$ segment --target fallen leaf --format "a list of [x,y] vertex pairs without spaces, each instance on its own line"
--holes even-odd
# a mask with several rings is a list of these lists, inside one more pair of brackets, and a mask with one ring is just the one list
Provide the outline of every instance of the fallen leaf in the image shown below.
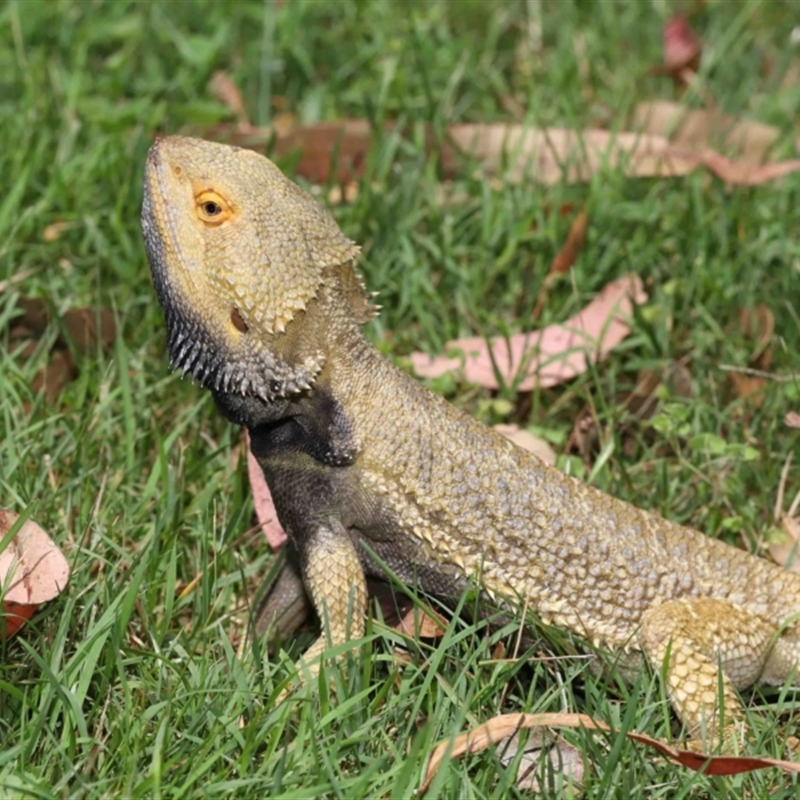
[[[667,137],[635,131],[610,132],[600,129],[534,128],[525,125],[498,123],[468,123],[449,126],[447,141],[440,143],[428,132],[428,150],[439,149],[442,173],[446,179],[464,174],[464,157],[476,160],[482,173],[502,173],[503,181],[515,183],[528,179],[547,185],[586,182],[601,170],[618,169],[629,177],[678,177],[705,167],[729,184],[751,186],[780,178],[800,169],[800,161],[794,160],[764,164],[751,164],[734,162],[708,147],[698,151],[681,144],[673,145]],[[341,121],[294,127],[283,131],[261,127],[252,127],[242,131],[238,126],[220,125],[202,132],[205,137],[265,152],[272,144],[274,158],[300,152],[295,173],[314,183],[339,182],[347,183],[362,177],[372,139],[372,128],[367,120],[349,119]]]
[[769,548],[770,554],[775,562],[795,572],[800,573],[800,491],[796,494],[787,512],[783,508],[786,486],[792,459],[791,451],[782,468],[775,506],[774,517],[778,527],[773,533]]
[[[69,565],[61,552],[43,529],[31,520],[26,520],[0,554],[0,594],[3,606],[3,624],[0,628],[0,638],[12,636],[41,604],[55,598],[65,587],[69,578]],[[19,515],[7,509],[0,509],[0,540],[10,532]]]
[[729,371],[728,378],[738,398],[748,401],[753,407],[758,408],[762,405],[766,397],[766,389],[768,382],[766,378],[762,376],[748,374],[743,372]]
[[228,107],[235,117],[241,130],[249,130],[251,126],[240,90],[229,74],[221,69],[213,73],[208,85],[210,92],[221,102]]
[[744,186],[757,186],[786,176],[800,170],[800,159],[756,165],[752,165],[745,163],[735,162],[711,150],[707,150],[703,155],[702,162],[704,166],[728,184]]
[[787,412],[784,418],[784,423],[789,427],[793,428],[800,429],[800,413],[792,411]]
[[497,390],[500,384],[494,370],[496,366],[504,385],[515,385],[520,370],[525,368],[517,387],[520,391],[531,391],[535,386],[550,387],[571,379],[585,371],[588,364],[604,359],[630,332],[628,322],[634,304],[645,302],[647,296],[638,276],[630,274],[610,283],[580,312],[562,324],[549,326],[539,331],[486,341],[478,337],[455,340],[446,345],[446,351],[457,349],[464,353],[464,358],[441,356],[434,357],[418,352],[412,353],[411,362],[414,370],[419,377],[434,378],[446,373],[463,371],[463,377],[468,382]]
[[395,627],[399,631],[405,635],[416,640],[423,639],[440,639],[445,633],[449,622],[442,615],[430,608],[424,610],[414,605],[403,617]]
[[768,370],[772,361],[772,354],[771,347],[775,331],[775,323],[774,316],[769,307],[764,304],[758,304],[751,308],[744,308],[739,310],[739,323],[742,333],[749,338],[755,340],[755,347],[748,360],[751,367],[762,370]]
[[347,183],[358,179],[363,173],[372,139],[372,127],[367,120],[352,119],[347,120],[279,128],[251,127],[245,130],[227,125],[219,125],[204,133],[206,137],[264,152],[272,145],[272,157],[281,158],[299,152],[299,159],[294,173],[313,183],[323,184],[329,181]]
[[270,491],[260,466],[251,451],[249,437],[245,430],[244,434],[248,463],[248,477],[251,488],[257,519],[272,549],[276,550],[283,546],[287,538],[286,534],[279,522]]
[[[547,726],[558,728],[583,728],[587,730],[610,732],[610,727],[584,714],[554,713],[528,714],[516,713],[500,715],[450,740],[445,740],[435,747],[431,755],[424,779],[419,790],[420,795],[426,791],[446,756],[452,759],[467,753],[477,753],[524,728]],[[769,767],[777,767],[789,773],[800,773],[800,763],[767,758],[740,756],[713,756],[694,751],[678,749],[666,743],[642,734],[630,732],[625,735],[630,739],[650,746],[674,762],[708,775],[733,775]]]
[[549,274],[562,274],[567,272],[574,264],[579,254],[585,247],[588,224],[588,215],[583,208],[572,222],[566,241],[562,248],[552,261]]
[[600,435],[599,427],[593,405],[587,404],[576,416],[572,429],[565,445],[565,452],[570,453],[577,452],[581,457],[586,468],[590,472],[593,461],[593,455],[598,446]]
[[716,148],[736,158],[740,162],[754,165],[763,163],[769,151],[781,138],[781,131],[776,127],[748,119],[737,119],[715,109],[691,109],[682,104],[663,100],[656,100],[639,103],[634,111],[633,127],[647,134],[667,137],[671,147],[700,154],[711,148]]
[[51,405],[55,404],[64,387],[77,376],[77,371],[74,359],[68,351],[61,349],[57,349],[52,352],[46,365],[39,370],[31,382],[31,390],[36,394],[44,392],[47,403]]
[[678,14],[666,23],[663,33],[664,69],[672,76],[675,81],[683,85],[688,83],[689,79],[685,73],[696,73],[699,67],[702,51],[702,43],[699,37],[693,30],[684,16]]
[[769,550],[771,556],[776,563],[796,573],[800,573],[800,518],[782,514],[780,520],[780,527],[777,533],[780,537],[770,543]]
[[[108,354],[116,337],[116,325],[113,311],[107,308],[95,309],[83,307],[66,310],[61,319],[64,332],[56,341],[57,346],[66,347],[70,340],[78,352],[84,355],[94,355],[98,345]],[[41,338],[54,318],[46,302],[42,299],[20,296],[15,299],[17,309],[22,313],[12,320],[15,326],[24,330],[16,332],[18,337]]]
[[517,789],[541,794],[549,787],[551,780],[560,797],[568,798],[576,796],[582,791],[584,779],[584,756],[575,746],[554,735],[544,728],[533,728],[523,744],[521,740],[520,731],[509,737],[498,742],[496,750],[499,759],[507,768],[518,758],[516,781]]
[[[62,332],[54,342],[47,364],[39,370],[32,382],[32,390],[36,393],[44,391],[48,404],[55,403],[65,385],[77,376],[77,365],[70,349],[70,344],[79,354],[93,356],[99,347],[106,353],[110,352],[116,335],[116,326],[113,312],[109,309],[78,308],[67,310],[61,318]],[[11,319],[10,338],[16,342],[23,341],[23,345],[17,354],[18,358],[28,359],[37,351],[37,341],[43,337],[53,321],[53,316],[47,304],[42,299],[20,296],[15,298],[15,305],[19,313]]]
[[605,131],[596,129],[577,131],[559,128],[541,129],[527,128],[523,126],[487,123],[458,125],[450,127],[450,135],[456,150],[442,149],[442,161],[446,169],[457,170],[459,153],[480,160],[484,169],[495,170],[506,164],[505,179],[514,183],[529,178],[545,184],[585,182],[602,169],[618,169],[630,177],[679,177],[704,166],[730,185],[753,186],[785,176],[800,169],[800,159],[763,164],[751,164],[734,161],[707,147],[698,152],[679,145],[672,145],[666,137],[642,133]]
[[520,447],[532,453],[545,463],[554,465],[557,457],[555,452],[549,443],[545,440],[532,434],[531,432],[521,428],[517,425],[511,424],[497,424],[492,427],[497,431]]
[[477,160],[482,170],[495,172],[504,167],[503,178],[511,183],[529,179],[549,185],[555,184],[584,182],[603,169],[621,169],[626,175],[641,177],[674,177],[690,173],[700,166],[699,155],[688,152],[673,151],[666,137],[627,132],[613,132],[597,129],[575,130],[563,128],[544,129],[500,123],[453,124],[449,130],[449,142],[443,146],[441,156],[444,172],[453,175],[463,171],[461,162],[464,156]]
[[532,313],[532,319],[538,319],[545,304],[550,291],[557,280],[573,266],[578,256],[585,246],[588,226],[588,215],[583,208],[572,222],[566,241],[560,251],[554,257]]
[[71,227],[73,223],[68,222],[64,220],[57,220],[57,221],[46,226],[42,234],[42,238],[45,243],[50,243],[58,239],[63,232]]

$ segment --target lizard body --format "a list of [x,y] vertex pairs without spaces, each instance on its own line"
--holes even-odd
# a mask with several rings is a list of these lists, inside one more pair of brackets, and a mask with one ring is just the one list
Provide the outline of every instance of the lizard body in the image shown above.
[[[358,249],[341,234],[332,217],[265,158],[250,151],[181,137],[170,137],[154,143],[148,158],[142,221],[155,286],[165,314],[171,363],[209,388],[227,418],[249,429],[252,450],[265,473],[280,520],[298,553],[304,586],[334,645],[363,634],[366,605],[365,576],[383,572],[370,554],[374,553],[401,578],[439,596],[457,598],[473,577],[491,597],[512,607],[525,602],[543,621],[572,631],[595,644],[616,651],[643,651],[655,669],[664,669],[669,699],[693,736],[715,727],[720,711],[720,685],[725,729],[716,732],[727,740],[743,711],[736,690],[757,682],[783,684],[800,664],[800,576],[735,548],[620,501],[545,464],[435,395],[382,357],[365,339],[361,327],[374,313],[354,265]],[[326,647],[324,634],[305,656],[309,662]]]

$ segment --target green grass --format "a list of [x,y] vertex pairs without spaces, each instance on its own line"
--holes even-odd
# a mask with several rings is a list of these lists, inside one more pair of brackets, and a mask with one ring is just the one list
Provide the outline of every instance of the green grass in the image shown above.
[[[753,189],[730,189],[703,173],[678,180],[634,181],[610,173],[579,186],[489,186],[464,171],[453,187],[456,205],[439,201],[439,162],[418,137],[381,132],[383,121],[430,122],[439,133],[451,122],[516,120],[542,125],[623,127],[637,101],[674,96],[670,81],[646,74],[659,59],[662,24],[674,7],[666,2],[542,2],[542,53],[525,44],[533,2],[129,3],[8,2],[0,7],[0,280],[17,279],[0,298],[0,506],[29,510],[63,547],[74,569],[69,589],[0,650],[0,794],[19,797],[400,797],[412,795],[434,743],[505,711],[584,711],[613,725],[614,735],[566,734],[594,763],[585,794],[591,797],[797,797],[798,782],[772,771],[729,779],[707,779],[670,765],[619,735],[627,728],[666,738],[681,736],[657,679],[645,672],[633,687],[596,676],[561,642],[559,661],[492,662],[494,643],[514,644],[515,625],[494,632],[457,620],[434,646],[410,642],[411,664],[391,655],[400,635],[375,623],[349,669],[328,668],[340,702],[313,690],[277,707],[273,700],[287,678],[289,657],[268,661],[258,643],[242,648],[248,595],[270,561],[253,521],[237,431],[222,422],[207,393],[167,372],[163,322],[149,279],[138,223],[143,159],[154,133],[205,129],[230,117],[205,88],[214,69],[226,69],[241,87],[254,123],[267,124],[278,108],[288,108],[301,122],[368,117],[378,129],[355,203],[333,209],[347,234],[365,245],[363,270],[385,307],[369,336],[398,359],[416,347],[435,351],[456,334],[522,331],[571,220],[548,211],[569,202],[589,209],[589,240],[569,279],[552,292],[538,325],[566,319],[608,281],[630,270],[641,275],[651,295],[630,336],[607,363],[568,385],[504,407],[482,392],[444,380],[437,388],[490,423],[507,416],[564,441],[586,401],[597,410],[606,462],[593,478],[600,487],[733,543],[755,548],[768,531],[782,465],[800,437],[781,423],[785,412],[800,409],[800,179]],[[722,110],[776,125],[785,133],[777,152],[789,153],[798,129],[799,84],[782,79],[799,58],[787,41],[796,16],[791,2],[707,1],[691,20],[708,45],[701,76]],[[55,327],[30,359],[19,358],[6,330],[17,293],[45,298],[56,315],[73,306],[114,307],[120,332],[111,355],[79,356],[80,373],[52,407],[29,388],[56,333]],[[728,389],[723,364],[746,366],[754,345],[740,330],[738,313],[762,303],[775,317],[772,372],[792,379],[771,383],[762,407],[749,409]],[[438,773],[429,797],[515,796],[513,775],[490,752],[454,762]],[[751,752],[782,757],[785,737],[797,732],[795,691],[747,692],[755,738]],[[622,402],[642,368],[662,372],[678,358],[690,366],[693,396],[684,400],[665,388],[656,422],[635,425]],[[43,239],[44,228],[61,219],[71,224],[54,242]],[[789,472],[788,492],[800,490],[800,465]]]

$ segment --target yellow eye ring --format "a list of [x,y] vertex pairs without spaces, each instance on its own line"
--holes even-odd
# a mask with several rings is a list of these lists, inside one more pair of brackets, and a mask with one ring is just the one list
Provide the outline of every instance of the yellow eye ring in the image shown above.
[[201,222],[210,227],[217,227],[230,219],[233,215],[233,211],[227,200],[218,193],[212,190],[204,190],[195,196],[196,210],[197,215]]

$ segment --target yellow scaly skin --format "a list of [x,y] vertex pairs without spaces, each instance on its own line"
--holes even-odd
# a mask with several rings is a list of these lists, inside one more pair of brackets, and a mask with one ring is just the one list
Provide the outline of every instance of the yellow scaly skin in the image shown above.
[[[354,266],[358,249],[342,235],[331,216],[265,158],[251,151],[182,137],[169,137],[154,143],[147,160],[142,225],[154,281],[165,315],[171,363],[209,387],[226,416],[249,429],[253,450],[271,487],[279,517],[299,557],[305,590],[328,630],[307,653],[307,663],[325,648],[362,636],[366,606],[365,574],[382,574],[369,552],[375,552],[397,575],[433,594],[456,598],[473,577],[492,598],[513,608],[526,603],[544,622],[567,629],[611,651],[642,651],[656,670],[664,669],[670,700],[693,737],[703,732],[728,746],[737,739],[743,709],[736,690],[758,682],[781,685],[800,665],[800,577],[745,552],[617,500],[546,465],[433,394],[381,357],[365,339],[360,328],[374,313]],[[717,730],[722,696],[724,729]]]

